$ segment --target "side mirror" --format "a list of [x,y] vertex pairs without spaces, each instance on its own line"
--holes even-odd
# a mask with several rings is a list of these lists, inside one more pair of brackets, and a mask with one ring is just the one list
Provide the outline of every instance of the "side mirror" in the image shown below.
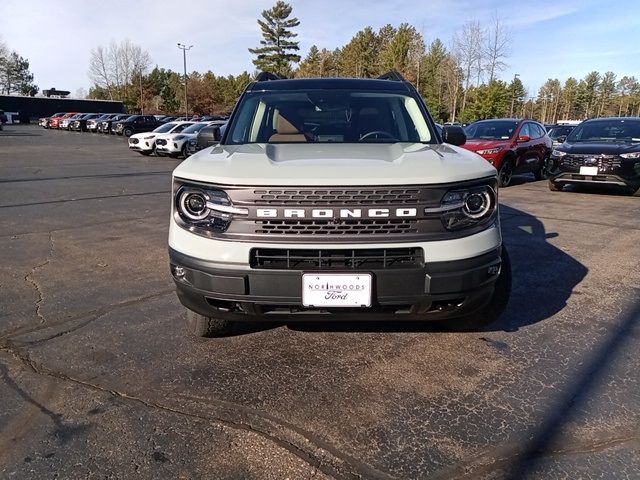
[[201,149],[206,148],[219,142],[220,140],[220,131],[219,127],[214,125],[215,126],[208,126],[204,127],[198,132],[197,136],[197,140],[198,148]]
[[520,143],[525,143],[530,141],[531,139],[531,137],[527,135],[521,135],[523,136],[519,136],[517,141]]
[[444,143],[446,143],[457,146],[460,146],[466,143],[466,135],[463,129],[459,126],[444,126],[442,130],[442,138]]
[[562,136],[558,136],[556,139],[557,142],[560,143],[564,143],[567,137],[566,135]]

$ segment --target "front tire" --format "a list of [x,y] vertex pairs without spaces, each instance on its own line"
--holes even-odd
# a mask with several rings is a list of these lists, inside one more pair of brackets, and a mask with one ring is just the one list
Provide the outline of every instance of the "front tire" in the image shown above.
[[222,336],[228,333],[230,329],[230,321],[228,320],[204,316],[190,310],[187,310],[186,319],[187,329],[189,333],[196,336],[209,338]]
[[133,134],[133,130],[129,128],[125,128],[123,131],[124,136],[128,138],[129,137]]
[[507,187],[511,184],[513,173],[514,165],[513,167],[513,162],[511,158],[508,158],[503,160],[503,161],[498,172],[498,187]]
[[488,304],[472,314],[457,319],[453,319],[446,325],[450,330],[459,331],[475,330],[495,323],[500,317],[506,308],[510,297],[512,284],[512,275],[510,259],[506,247],[503,245],[501,249],[501,268],[500,273],[495,283],[492,297]]
[[535,171],[534,172],[534,176],[536,180],[541,180],[546,179],[549,177],[550,165],[550,158],[546,156],[543,160],[541,167]]
[[548,184],[549,190],[555,192],[559,192],[563,190],[563,186],[557,184],[551,180],[549,180]]

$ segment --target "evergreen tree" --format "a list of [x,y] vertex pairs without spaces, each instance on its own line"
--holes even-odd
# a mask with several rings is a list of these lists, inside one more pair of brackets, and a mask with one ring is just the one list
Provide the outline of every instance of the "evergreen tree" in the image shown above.
[[358,32],[342,49],[340,53],[340,73],[342,76],[355,77],[374,77],[380,74],[377,64],[378,55],[380,47],[380,42],[376,34],[370,26]]
[[517,116],[517,112],[521,111],[522,106],[524,102],[526,95],[526,90],[522,82],[519,77],[515,76],[511,83],[509,84],[508,88],[511,95],[511,105],[509,115],[511,117]]
[[320,53],[317,47],[314,44],[310,49],[309,53],[300,64],[295,76],[301,78],[312,78],[321,76],[321,58]]
[[258,69],[288,76],[291,72],[291,64],[300,62],[300,56],[296,53],[299,49],[298,42],[291,40],[298,35],[290,30],[300,25],[298,18],[289,18],[293,8],[282,0],[278,0],[275,6],[262,12],[263,20],[258,19],[258,23],[261,29],[263,38],[259,43],[263,46],[248,50],[257,57],[252,62]]
[[18,93],[33,96],[38,92],[38,86],[33,83],[34,76],[29,70],[29,61],[14,51],[10,54],[0,58],[0,90],[5,94]]

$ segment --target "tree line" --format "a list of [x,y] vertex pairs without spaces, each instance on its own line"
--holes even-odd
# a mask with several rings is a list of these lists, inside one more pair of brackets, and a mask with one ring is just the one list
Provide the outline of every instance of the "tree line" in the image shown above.
[[[258,71],[251,74],[245,71],[238,75],[217,76],[211,70],[204,73],[192,72],[187,79],[189,109],[194,113],[228,114],[245,87],[259,71],[270,71],[288,77],[376,77],[394,68],[416,86],[436,120],[469,122],[485,118],[517,116],[533,118],[549,123],[564,119],[579,119],[608,115],[640,115],[640,84],[636,78],[627,76],[618,79],[614,72],[591,72],[581,79],[571,77],[562,82],[558,79],[550,79],[536,92],[528,92],[518,74],[509,80],[500,79],[500,74],[507,68],[512,46],[512,33],[497,13],[484,25],[475,20],[465,23],[446,44],[438,37],[427,43],[423,33],[411,24],[387,25],[378,29],[368,26],[357,32],[345,45],[331,50],[315,44],[304,57],[300,56],[296,30],[302,22],[292,15],[292,6],[280,0],[270,9],[264,10],[257,22],[262,35],[260,46],[248,49],[254,56],[253,62]],[[89,93],[91,97],[123,100],[131,111],[143,109],[151,113],[184,111],[184,76],[157,66],[150,71],[151,58],[146,51],[126,40],[120,44],[113,43],[106,48],[98,47],[92,51],[89,75],[94,84]]]

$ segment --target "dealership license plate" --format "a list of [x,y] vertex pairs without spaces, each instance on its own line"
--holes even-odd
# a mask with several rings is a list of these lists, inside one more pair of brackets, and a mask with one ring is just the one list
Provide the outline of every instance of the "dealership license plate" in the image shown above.
[[596,166],[583,166],[581,167],[580,168],[580,174],[583,175],[598,175],[598,167]]
[[310,307],[371,307],[371,290],[372,278],[371,274],[364,274],[303,274],[302,279],[302,300],[303,306]]

